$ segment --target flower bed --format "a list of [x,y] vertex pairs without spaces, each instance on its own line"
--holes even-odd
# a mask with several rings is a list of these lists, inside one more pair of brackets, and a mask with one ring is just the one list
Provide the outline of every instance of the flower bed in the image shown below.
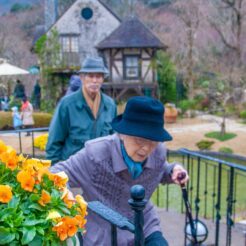
[[74,200],[69,195],[66,185],[68,179],[64,172],[53,174],[49,172],[50,161],[44,160],[26,158],[22,155],[17,155],[15,150],[11,147],[5,145],[0,139],[0,245],[28,245],[32,246],[41,245],[66,245],[66,240],[71,238],[75,245],[76,240],[75,235],[78,232],[84,232],[84,228],[86,221],[85,217],[87,214],[87,204],[81,196],[77,195]]
[[46,145],[48,140],[48,133],[46,134],[44,134],[34,138],[34,147],[41,149],[39,150],[44,150],[46,149]]

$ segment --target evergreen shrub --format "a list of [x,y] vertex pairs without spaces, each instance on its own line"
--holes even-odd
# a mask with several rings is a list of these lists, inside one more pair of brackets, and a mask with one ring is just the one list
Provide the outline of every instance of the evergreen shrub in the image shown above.
[[[48,113],[38,112],[34,112],[33,115],[34,120],[35,124],[34,127],[48,127],[52,118],[52,115]],[[0,130],[9,129],[13,128],[12,127],[12,113],[10,112],[5,112],[1,111],[0,114]]]

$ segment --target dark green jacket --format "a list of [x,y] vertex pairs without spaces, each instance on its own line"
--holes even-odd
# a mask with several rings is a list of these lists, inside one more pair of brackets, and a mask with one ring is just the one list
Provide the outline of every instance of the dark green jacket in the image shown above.
[[103,93],[101,93],[101,102],[96,120],[86,102],[81,89],[76,92],[68,96],[65,96],[60,102],[56,110],[50,125],[48,142],[46,148],[46,158],[55,163],[61,160],[65,160],[85,146],[83,145],[87,140],[96,138],[101,136],[105,136],[113,133],[113,131],[110,124],[112,120],[116,115],[117,108],[112,98],[109,97]]

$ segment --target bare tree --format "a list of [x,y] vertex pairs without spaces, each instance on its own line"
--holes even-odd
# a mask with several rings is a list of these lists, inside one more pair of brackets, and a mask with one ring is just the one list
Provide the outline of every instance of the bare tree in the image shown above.
[[188,88],[189,98],[193,99],[194,95],[195,78],[194,71],[194,67],[195,63],[194,60],[195,46],[194,42],[196,37],[200,22],[200,0],[180,0],[175,3],[170,9],[171,12],[177,16],[179,21],[182,23],[185,33],[184,41],[186,47],[184,50],[184,64],[186,72],[185,75],[185,80],[187,88]]
[[[208,18],[211,25],[217,33],[224,47],[224,50],[222,58],[224,63],[225,61],[228,68],[228,79],[230,80],[231,86],[239,86],[242,77],[244,72],[243,69],[243,55],[246,50],[244,45],[246,36],[245,30],[246,24],[245,18],[246,10],[246,0],[221,0],[213,1],[215,0],[210,0],[210,4],[213,8],[213,12],[211,12]],[[241,76],[237,75],[241,74]]]

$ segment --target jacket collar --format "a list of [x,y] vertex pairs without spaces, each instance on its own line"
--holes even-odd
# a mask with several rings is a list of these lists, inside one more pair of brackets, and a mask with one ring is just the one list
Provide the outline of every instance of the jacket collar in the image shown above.
[[[81,109],[84,107],[88,107],[88,105],[87,104],[81,88],[79,90],[74,93],[76,98],[76,106]],[[101,100],[99,110],[101,110],[101,108],[105,108],[107,111],[109,107],[110,106],[105,103],[105,97],[106,97],[104,93],[100,92],[101,94]]]

